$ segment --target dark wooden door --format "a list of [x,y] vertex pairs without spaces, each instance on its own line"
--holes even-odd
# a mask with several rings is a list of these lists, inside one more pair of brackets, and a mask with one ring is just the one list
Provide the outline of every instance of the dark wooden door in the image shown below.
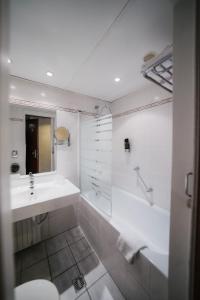
[[26,119],[26,174],[29,174],[29,172],[36,173],[38,173],[39,169],[38,149],[38,119],[32,119],[27,116]]

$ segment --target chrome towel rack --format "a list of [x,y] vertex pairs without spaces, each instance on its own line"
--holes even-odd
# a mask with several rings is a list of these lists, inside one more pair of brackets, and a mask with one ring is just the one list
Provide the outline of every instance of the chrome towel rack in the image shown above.
[[144,187],[146,192],[148,193],[152,193],[153,192],[153,188],[152,187],[148,187],[148,186],[145,182],[140,173],[140,167],[138,166],[134,168],[135,173],[136,172],[138,177],[142,183]]
[[169,92],[173,93],[173,50],[172,46],[169,46],[165,48],[161,54],[151,59],[144,64],[142,68],[142,73],[145,78],[155,83],[163,88]]

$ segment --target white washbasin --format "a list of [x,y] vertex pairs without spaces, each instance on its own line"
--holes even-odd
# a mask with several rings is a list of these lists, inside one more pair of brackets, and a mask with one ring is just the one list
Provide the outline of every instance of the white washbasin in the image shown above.
[[[13,220],[14,222],[47,212],[61,208],[75,203],[75,201],[78,201],[79,197],[80,190],[73,184],[68,180],[54,173],[46,175],[35,175],[35,183],[33,191],[29,188],[29,180],[28,176],[21,176],[16,179],[13,185],[11,182],[11,206],[13,213]],[[33,195],[30,193],[33,192]]]

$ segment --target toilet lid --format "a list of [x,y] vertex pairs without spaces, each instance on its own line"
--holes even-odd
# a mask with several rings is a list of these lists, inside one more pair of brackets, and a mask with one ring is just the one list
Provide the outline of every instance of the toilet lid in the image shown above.
[[57,289],[53,283],[47,280],[43,280],[41,279],[37,280],[30,281],[19,286],[15,288],[15,300],[47,300],[45,299],[52,300],[59,300],[59,295]]

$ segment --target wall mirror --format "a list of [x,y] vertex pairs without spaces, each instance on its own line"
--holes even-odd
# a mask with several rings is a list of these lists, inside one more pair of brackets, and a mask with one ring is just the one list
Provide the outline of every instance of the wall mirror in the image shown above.
[[45,110],[36,108],[26,107],[19,105],[10,104],[10,141],[11,147],[10,151],[11,155],[11,161],[10,172],[13,174],[18,173],[21,175],[29,174],[29,172],[36,173],[49,172],[55,170],[54,140],[54,132],[55,116],[55,112]]

